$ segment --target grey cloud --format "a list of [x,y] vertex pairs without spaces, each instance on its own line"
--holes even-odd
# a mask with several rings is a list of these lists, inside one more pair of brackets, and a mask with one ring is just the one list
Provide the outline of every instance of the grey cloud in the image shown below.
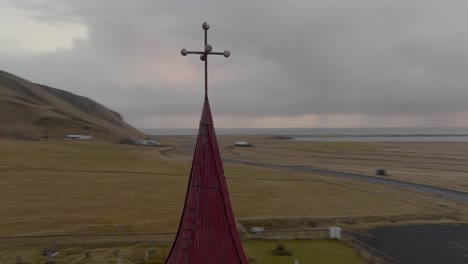
[[[204,19],[211,21],[210,42],[217,49],[230,49],[233,56],[227,60],[223,58],[210,59],[211,73],[224,70],[234,77],[214,80],[210,88],[212,103],[219,115],[256,116],[296,116],[310,114],[340,114],[345,113],[378,115],[413,114],[466,111],[468,76],[465,72],[468,62],[468,18],[464,13],[468,5],[463,1],[417,0],[413,1],[397,0],[379,1],[365,0],[349,1],[325,0],[303,1],[140,1],[109,0],[97,1],[85,0],[49,1],[35,5],[15,0],[14,4],[19,8],[32,10],[37,18],[52,23],[63,21],[79,21],[89,27],[89,39],[77,42],[72,51],[60,51],[35,57],[3,59],[7,69],[45,83],[91,97],[121,112],[130,119],[154,115],[189,115],[199,110],[203,93],[202,66],[197,57],[185,58],[178,53],[181,48],[197,49],[202,47],[201,23]],[[198,70],[199,76],[191,83],[174,83],[159,79],[157,69],[151,82],[137,84],[123,81],[126,75],[138,74],[153,66],[148,61],[160,62],[172,56],[175,63],[184,60]],[[179,71],[174,65],[168,65],[170,71]]]

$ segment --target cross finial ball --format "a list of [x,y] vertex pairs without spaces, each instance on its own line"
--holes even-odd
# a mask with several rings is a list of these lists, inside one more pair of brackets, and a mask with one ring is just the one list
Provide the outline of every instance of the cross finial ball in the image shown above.
[[227,58],[231,55],[230,51],[226,50],[223,52],[215,52],[214,53],[213,48],[210,44],[206,43],[208,42],[207,37],[210,26],[207,22],[202,23],[202,27],[204,31],[204,50],[202,51],[190,51],[186,49],[182,49],[180,53],[181,53],[182,56],[186,56],[189,54],[196,54],[200,55],[200,60],[205,62],[205,98],[207,98],[208,82],[208,55],[222,55]]

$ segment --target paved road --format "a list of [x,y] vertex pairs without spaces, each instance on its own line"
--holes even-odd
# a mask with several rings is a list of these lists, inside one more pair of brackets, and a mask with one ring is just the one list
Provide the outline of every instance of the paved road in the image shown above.
[[403,263],[414,264],[464,264],[468,263],[468,225],[414,225],[412,226],[396,226],[380,227],[368,231],[371,235],[362,235],[358,238],[365,243],[392,257],[397,259]]
[[430,194],[468,203],[468,193],[427,185],[414,183],[391,179],[358,174],[334,171],[305,166],[295,166],[274,164],[252,161],[229,159],[222,159],[226,162],[238,163],[248,165],[258,166],[272,168],[284,169],[307,172],[318,173],[324,175],[351,179],[377,184],[409,190],[424,192]]

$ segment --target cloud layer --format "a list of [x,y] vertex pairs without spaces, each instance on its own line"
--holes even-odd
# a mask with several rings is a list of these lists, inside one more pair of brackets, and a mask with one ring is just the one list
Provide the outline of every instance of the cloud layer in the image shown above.
[[[10,53],[0,53],[3,69],[28,78],[93,98],[122,113],[129,122],[139,127],[193,127],[197,122],[203,95],[203,67],[197,56],[182,57],[179,52],[181,48],[202,49],[202,22],[207,19],[213,27],[209,32],[209,42],[218,50],[230,49],[232,56],[228,59],[214,56],[210,61],[210,97],[218,125],[227,127],[264,126],[276,127],[295,126],[303,127],[324,126],[468,126],[465,116],[468,111],[468,76],[465,72],[468,67],[468,18],[464,12],[468,7],[468,1],[444,0],[391,0],[375,1],[371,0],[253,1],[183,1],[65,0],[3,1],[0,5],[17,11],[11,15],[25,16],[36,21],[37,25],[47,25],[62,31],[72,42],[67,48],[56,48],[40,54],[24,54],[11,49]],[[26,30],[17,22],[9,27],[17,27],[17,41],[28,40],[32,47],[45,43],[56,44],[53,38],[37,38],[32,44]],[[80,28],[80,34],[70,34],[72,28]]]

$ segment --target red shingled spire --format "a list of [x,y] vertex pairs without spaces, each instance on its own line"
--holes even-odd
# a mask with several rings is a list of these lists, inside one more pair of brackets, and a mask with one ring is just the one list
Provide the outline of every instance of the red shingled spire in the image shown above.
[[235,222],[230,201],[221,158],[216,137],[208,97],[205,98],[198,135],[186,197],[184,209],[177,236],[165,264],[248,264],[247,259],[243,250]]

